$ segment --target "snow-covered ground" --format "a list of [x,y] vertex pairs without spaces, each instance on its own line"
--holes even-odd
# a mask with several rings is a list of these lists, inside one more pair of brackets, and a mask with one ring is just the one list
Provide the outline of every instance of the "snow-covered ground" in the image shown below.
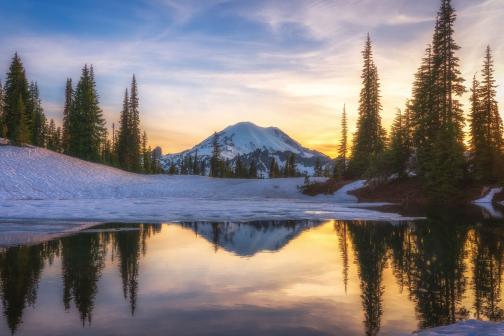
[[466,321],[462,321],[451,325],[445,326],[424,330],[415,334],[415,335],[420,336],[489,336],[500,336],[504,335],[504,323],[499,323],[489,322],[474,320],[468,320]]
[[[364,181],[355,181],[333,195],[312,197],[301,194],[297,187],[303,183],[303,178],[269,179],[217,179],[200,176],[174,176],[162,175],[150,176],[128,173],[117,169],[83,161],[40,148],[0,146],[0,219],[4,221],[15,221],[15,224],[2,224],[4,237],[10,226],[12,233],[24,236],[30,231],[42,234],[54,233],[54,227],[59,227],[65,232],[74,222],[79,228],[83,223],[113,221],[132,222],[201,221],[235,221],[297,219],[352,219],[390,221],[408,220],[400,215],[366,209],[371,204],[357,204],[355,197],[348,195],[348,191],[361,187]],[[57,220],[59,224],[53,227],[36,225],[33,220]],[[19,221],[25,221],[22,227]]]

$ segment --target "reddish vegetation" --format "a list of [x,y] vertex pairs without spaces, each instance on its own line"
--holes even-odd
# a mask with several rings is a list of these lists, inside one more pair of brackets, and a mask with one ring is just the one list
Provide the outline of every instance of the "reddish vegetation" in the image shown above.
[[[417,179],[408,179],[406,180],[389,182],[380,184],[374,187],[366,187],[352,192],[352,194],[358,197],[360,202],[387,202],[399,204],[404,206],[413,205],[425,205],[429,204],[429,199],[422,186],[421,182]],[[483,196],[488,192],[490,188],[479,185],[468,185],[462,189],[458,198],[447,200],[447,203],[458,204],[468,203]],[[504,197],[503,192],[497,196]]]
[[499,203],[504,201],[504,191],[501,192],[495,195],[494,201],[499,202]]
[[[429,199],[424,189],[420,180],[415,178],[411,178],[406,180],[378,183],[350,192],[358,198],[360,202],[385,202],[397,204],[403,207],[429,205]],[[347,180],[330,179],[325,182],[317,182],[304,186],[303,193],[307,195],[314,196],[320,194],[333,194],[336,190],[353,181]],[[484,187],[480,185],[468,185],[461,190],[460,197],[450,200],[447,203],[459,204],[468,203],[485,195],[490,189],[490,187]],[[494,200],[498,202],[504,201],[504,191],[496,195]]]
[[331,178],[324,182],[317,182],[311,183],[305,186],[303,186],[302,193],[306,195],[313,196],[321,194],[332,194],[339,189],[352,181],[348,180],[343,180]]
[[428,204],[428,199],[420,183],[417,179],[410,179],[406,180],[379,184],[373,187],[368,186],[350,193],[354,195],[362,202],[389,202],[403,205],[414,204]]

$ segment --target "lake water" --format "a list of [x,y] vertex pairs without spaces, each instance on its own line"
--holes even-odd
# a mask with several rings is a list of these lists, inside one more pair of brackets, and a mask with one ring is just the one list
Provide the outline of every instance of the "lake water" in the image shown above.
[[104,224],[80,233],[35,245],[10,247],[0,251],[0,293],[3,315],[0,319],[0,335],[187,335],[400,335],[424,328],[452,323],[461,319],[503,320],[504,222],[471,220],[461,216],[442,216],[423,221],[393,224],[355,221],[290,221],[235,223]]

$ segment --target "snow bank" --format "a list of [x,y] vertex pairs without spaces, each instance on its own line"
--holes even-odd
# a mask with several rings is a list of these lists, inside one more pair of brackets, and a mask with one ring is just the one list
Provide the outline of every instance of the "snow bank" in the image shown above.
[[297,187],[304,182],[304,178],[268,179],[217,179],[199,176],[169,176],[165,175],[149,176],[129,173],[109,167],[80,160],[39,148],[0,146],[0,218],[14,220],[50,219],[80,223],[84,221],[102,222],[107,221],[135,222],[200,221],[235,221],[297,219],[323,219],[397,221],[410,219],[399,215],[364,209],[372,204],[357,204],[355,198],[346,193],[362,186],[365,181],[355,181],[332,195],[312,197],[301,194]]
[[467,320],[450,325],[429,329],[424,330],[415,334],[415,335],[420,336],[443,336],[447,335],[454,336],[475,336],[479,335],[492,336],[500,336],[504,335],[504,323],[499,323],[489,322],[474,320]]
[[338,190],[333,194],[332,199],[337,202],[344,203],[354,203],[358,202],[358,198],[355,196],[349,194],[349,192],[354,191],[360,189],[364,187],[366,183],[366,180],[357,180],[357,181],[347,184]]
[[151,176],[134,174],[113,168],[80,160],[39,148],[3,146],[0,149],[0,200],[27,199],[85,199],[152,198],[180,197],[216,199],[257,198],[268,198],[307,199],[308,197],[299,193],[297,187],[303,183],[303,178],[269,179],[217,179],[201,176],[175,176],[161,175]]
[[502,188],[492,188],[486,195],[478,199],[473,201],[473,203],[477,204],[478,203],[492,203],[493,201],[494,196],[499,193],[502,192]]

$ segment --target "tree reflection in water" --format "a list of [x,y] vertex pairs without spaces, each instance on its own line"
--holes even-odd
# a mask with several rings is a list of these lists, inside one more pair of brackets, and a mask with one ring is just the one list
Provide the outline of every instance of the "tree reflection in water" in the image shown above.
[[[360,299],[363,315],[363,328],[366,335],[379,335],[385,310],[383,297],[385,289],[383,278],[384,271],[389,268],[400,291],[405,293],[414,307],[418,328],[449,324],[461,319],[474,318],[499,321],[504,319],[504,313],[501,296],[504,264],[504,228],[501,223],[474,223],[462,217],[433,215],[426,221],[403,223],[376,223],[360,221],[336,221],[332,223],[340,251],[342,277],[345,294],[348,286],[350,269],[354,267],[359,280]],[[141,272],[141,260],[146,256],[149,239],[161,231],[162,225],[146,224],[107,224],[84,232],[36,245],[7,248],[0,252],[0,293],[6,324],[12,333],[18,331],[26,308],[36,304],[38,285],[45,267],[57,260],[61,263],[63,307],[67,310],[75,308],[83,325],[91,325],[98,292],[98,283],[109,262],[117,268],[123,295],[129,307],[130,314],[134,315],[138,306],[139,277]],[[255,257],[256,253],[282,251],[294,238],[319,224],[307,221],[267,221],[246,223],[212,223],[196,222],[179,224],[211,243],[217,254],[221,248],[235,256]],[[353,255],[355,266],[350,262]]]

